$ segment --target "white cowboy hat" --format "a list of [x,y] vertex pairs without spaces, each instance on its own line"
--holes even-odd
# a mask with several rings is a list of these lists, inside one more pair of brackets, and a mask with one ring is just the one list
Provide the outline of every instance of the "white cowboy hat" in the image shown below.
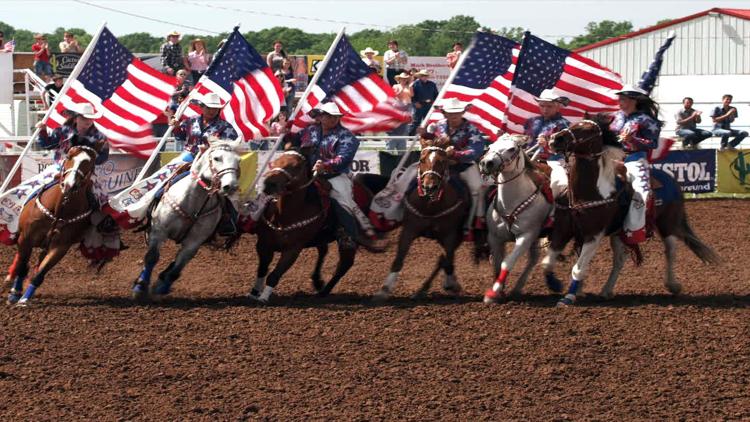
[[204,106],[210,108],[223,108],[224,104],[222,102],[220,97],[216,93],[211,92],[207,93],[201,98],[200,103]]
[[619,91],[615,92],[615,94],[620,95],[624,95],[630,97],[646,96],[650,95],[643,89],[639,87],[634,85],[627,84]]
[[94,107],[91,103],[75,103],[66,109],[69,111],[88,119],[96,119],[102,116],[101,111],[96,111]]
[[410,77],[409,73],[403,72],[394,77],[394,79],[409,79]]
[[463,102],[456,98],[451,98],[444,101],[443,103],[439,108],[445,113],[457,113],[464,112],[470,105],[469,103]]
[[325,113],[330,115],[333,116],[342,116],[343,114],[340,110],[338,106],[333,102],[328,102],[323,104],[319,107],[318,108],[321,113]]
[[559,95],[554,89],[546,89],[542,91],[539,97],[535,97],[536,102],[557,102],[566,105],[569,103],[569,98]]
[[371,47],[367,47],[366,49],[360,51],[361,55],[364,56],[369,53],[371,53],[375,55],[375,56],[379,55],[379,51],[375,50],[374,51]]
[[177,36],[178,38],[181,34],[175,30],[174,30],[167,35],[168,37],[173,36]]

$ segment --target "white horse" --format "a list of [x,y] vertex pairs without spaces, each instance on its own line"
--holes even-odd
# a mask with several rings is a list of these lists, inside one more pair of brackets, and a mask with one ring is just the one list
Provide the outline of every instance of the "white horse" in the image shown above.
[[[528,260],[524,269],[510,293],[515,296],[520,295],[529,276],[539,258],[538,238],[545,223],[554,210],[554,206],[545,198],[545,194],[532,178],[532,172],[536,171],[523,150],[527,137],[520,135],[504,135],[491,145],[479,163],[480,172],[486,176],[492,176],[497,185],[497,195],[487,211],[488,219],[488,241],[491,247],[494,272],[496,279],[491,289],[487,290],[484,297],[484,303],[498,302],[504,297],[509,273],[522,255],[528,252]],[[509,255],[505,256],[505,244],[509,242],[514,242],[513,250]],[[562,286],[558,285],[549,285],[551,290],[559,292]]]
[[159,276],[158,281],[151,291],[151,295],[155,300],[168,294],[174,281],[179,277],[182,270],[194,256],[199,248],[214,232],[221,218],[223,203],[239,189],[240,158],[236,150],[239,142],[216,142],[196,158],[188,175],[174,183],[163,195],[160,201],[151,212],[151,225],[149,235],[148,250],[144,258],[144,268],[133,286],[132,293],[135,300],[144,300],[148,295],[152,271],[159,259],[160,247],[165,240],[170,239],[182,245],[175,259]]

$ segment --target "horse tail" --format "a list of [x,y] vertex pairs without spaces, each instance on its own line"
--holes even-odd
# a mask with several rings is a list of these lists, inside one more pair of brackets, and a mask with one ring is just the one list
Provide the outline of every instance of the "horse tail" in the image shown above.
[[687,214],[683,213],[678,229],[680,234],[680,236],[689,249],[706,264],[713,264],[715,265],[720,263],[721,259],[712,248],[707,245],[695,234],[690,225],[687,218]]

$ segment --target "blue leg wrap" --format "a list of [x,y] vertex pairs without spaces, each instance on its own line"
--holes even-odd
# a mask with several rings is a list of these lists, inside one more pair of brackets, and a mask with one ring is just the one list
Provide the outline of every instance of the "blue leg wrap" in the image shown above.
[[30,300],[33,296],[37,287],[33,284],[30,284],[27,288],[25,292],[22,297],[22,299]]
[[146,284],[150,283],[151,278],[153,269],[154,268],[153,264],[152,266],[145,265],[140,275],[139,276],[139,280],[145,282]]
[[580,282],[578,280],[572,279],[568,290],[568,294],[576,295],[579,288],[579,284]]
[[545,273],[545,280],[548,287],[552,292],[558,293],[562,292],[563,288],[562,284],[558,278],[552,273]]
[[17,275],[14,281],[13,288],[14,291],[21,292],[23,289],[23,283],[25,276]]

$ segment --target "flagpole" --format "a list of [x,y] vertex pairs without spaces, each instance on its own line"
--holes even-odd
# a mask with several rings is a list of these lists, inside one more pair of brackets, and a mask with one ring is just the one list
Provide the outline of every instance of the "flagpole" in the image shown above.
[[[131,186],[133,186],[138,183],[144,178],[150,167],[160,152],[166,141],[171,135],[174,129],[174,125],[170,123],[168,128],[151,154]],[[193,92],[181,103],[173,117],[175,122],[179,122],[179,120],[183,115],[189,104]]]
[[[466,58],[474,45],[474,39],[472,42],[466,50],[466,51],[462,53],[456,65],[452,70],[441,89],[436,98],[431,105],[424,119],[420,124],[420,128],[426,127],[430,117],[435,107],[443,98],[448,88],[452,83]],[[418,135],[412,139],[408,148],[401,158],[396,168],[392,171],[388,185],[391,185],[396,179],[400,169],[404,167],[405,163],[416,144],[419,139]]]
[[[295,116],[299,113],[307,98],[311,92],[317,81],[325,69],[329,61],[333,51],[345,32],[346,27],[342,27],[329,48],[324,59],[318,67],[312,79],[307,86],[303,94],[295,107],[294,112],[290,115],[289,120],[293,124]],[[257,171],[253,181],[250,185],[251,193],[255,188],[256,183],[265,172],[270,161],[278,147],[284,135],[280,135],[273,144],[259,171]]]
[[[102,23],[90,42],[68,78],[40,122],[45,125],[51,113],[53,112],[60,101],[69,88],[72,82],[76,80],[82,69],[93,52],[95,46],[103,30],[106,26],[106,20]],[[21,165],[22,159],[28,152],[38,136],[42,128],[36,128],[24,149],[14,164],[5,180],[0,188],[0,195],[5,192],[11,180]]]

